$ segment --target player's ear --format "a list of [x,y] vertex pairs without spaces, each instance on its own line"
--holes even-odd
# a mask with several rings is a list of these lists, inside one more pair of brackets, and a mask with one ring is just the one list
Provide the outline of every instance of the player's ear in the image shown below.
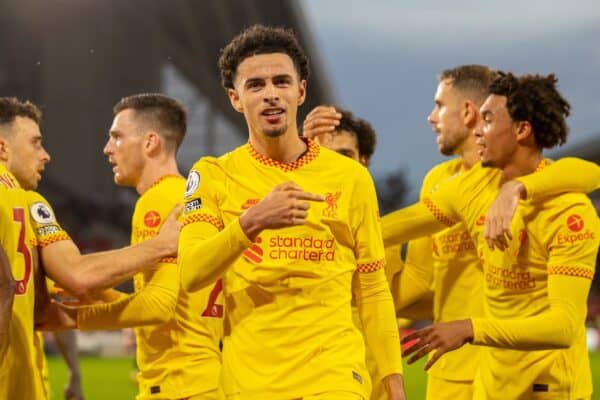
[[473,102],[469,101],[465,101],[464,103],[462,115],[465,126],[472,127],[477,123],[479,114],[479,109]]
[[514,129],[517,141],[521,141],[533,138],[533,132],[531,124],[529,121],[515,121],[514,124]]
[[229,98],[233,108],[239,113],[243,113],[243,107],[241,103],[240,98],[236,90],[234,89],[228,89],[227,92]]
[[299,91],[298,106],[302,105],[304,102],[306,98],[306,92],[307,84],[306,80],[301,80],[299,86]]
[[161,148],[161,143],[162,141],[160,136],[157,132],[153,131],[149,131],[145,133],[144,143],[144,147],[145,151],[151,153],[156,151]]

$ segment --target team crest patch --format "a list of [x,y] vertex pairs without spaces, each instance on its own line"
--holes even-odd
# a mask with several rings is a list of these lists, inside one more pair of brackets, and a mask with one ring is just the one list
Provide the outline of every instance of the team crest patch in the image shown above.
[[332,218],[336,217],[337,215],[338,204],[337,203],[341,195],[341,192],[331,193],[333,192],[327,192],[325,198],[326,207],[323,211],[323,216],[327,217]]
[[185,197],[188,197],[192,195],[197,189],[199,185],[200,181],[200,175],[195,171],[191,171],[188,176],[186,184],[185,195]]
[[55,217],[52,211],[45,203],[41,202],[35,202],[30,208],[31,217],[39,224],[49,224],[55,222]]
[[148,211],[144,216],[144,223],[147,227],[152,228],[158,227],[161,222],[161,218],[160,214],[156,211],[151,210],[153,211]]

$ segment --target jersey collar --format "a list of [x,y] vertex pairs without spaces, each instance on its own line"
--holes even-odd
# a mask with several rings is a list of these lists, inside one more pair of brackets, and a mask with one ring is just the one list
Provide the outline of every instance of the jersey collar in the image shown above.
[[301,138],[307,145],[307,150],[296,161],[289,163],[282,163],[276,160],[274,160],[257,152],[248,141],[245,146],[251,157],[263,165],[274,167],[280,169],[285,172],[290,172],[300,168],[316,159],[320,152],[320,147],[313,139]]

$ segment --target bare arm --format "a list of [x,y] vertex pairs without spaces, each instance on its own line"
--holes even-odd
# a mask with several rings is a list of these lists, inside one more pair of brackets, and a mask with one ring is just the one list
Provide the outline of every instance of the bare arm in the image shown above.
[[72,240],[63,240],[47,245],[41,249],[41,256],[48,276],[62,288],[79,298],[86,299],[98,292],[116,285],[130,278],[136,273],[147,268],[155,266],[161,259],[176,255],[180,224],[176,220],[181,210],[181,206],[177,206],[166,220],[157,236],[138,244],[120,249],[82,255]]

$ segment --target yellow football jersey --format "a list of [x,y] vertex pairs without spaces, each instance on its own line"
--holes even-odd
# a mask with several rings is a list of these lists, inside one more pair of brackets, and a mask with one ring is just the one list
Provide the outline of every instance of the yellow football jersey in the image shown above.
[[39,371],[36,367],[36,353],[34,347],[34,301],[35,297],[34,278],[37,267],[37,256],[35,252],[35,239],[29,218],[27,198],[14,177],[1,163],[0,166],[0,242],[8,258],[13,276],[17,283],[9,326],[8,334],[5,341],[0,344],[0,399],[32,399],[37,400],[46,398]]
[[[233,264],[224,277],[224,288],[227,312],[225,324],[223,378],[225,395],[238,399],[289,399],[330,391],[347,391],[369,398],[371,383],[366,369],[363,338],[353,323],[351,309],[352,278],[357,270],[363,275],[369,275],[368,270],[380,273],[389,298],[389,315],[392,327],[391,337],[398,337],[391,300],[383,272],[384,255],[373,183],[366,169],[354,161],[307,141],[308,150],[294,163],[283,164],[258,154],[249,143],[219,158],[204,158],[194,165],[188,178],[184,224],[180,240],[180,249],[225,227],[235,226],[240,215],[267,195],[277,185],[291,180],[307,191],[325,195],[325,202],[311,204],[306,225],[263,231]],[[393,361],[383,375],[401,372],[400,348],[385,348]],[[195,266],[183,265],[184,270]],[[356,299],[360,302],[360,289]]]
[[[137,355],[139,392],[138,399],[178,399],[216,391],[219,383],[221,356],[219,345],[222,334],[223,318],[222,289],[220,281],[204,290],[190,294],[180,289],[180,274],[176,258],[166,258],[156,266],[134,276],[135,294],[120,299],[112,303],[83,307],[79,309],[78,322],[81,329],[90,329],[136,327]],[[139,243],[155,236],[171,210],[182,198],[186,181],[181,176],[165,176],[141,195],[136,204],[132,220],[131,245]],[[157,313],[172,313],[172,318],[167,322],[156,325],[147,325]]]
[[[459,223],[428,238],[409,242],[405,269],[410,268],[432,268],[433,311],[434,323],[483,316],[483,277],[478,255],[473,241],[464,223]],[[465,388],[464,381],[473,380],[479,362],[478,357],[479,347],[467,344],[461,348],[447,354],[436,362],[427,374],[443,379],[460,382],[460,387]],[[445,182],[455,178],[466,171],[460,157],[437,165],[428,173],[423,182],[420,197],[424,198],[435,192]],[[430,393],[433,399],[443,394]]]
[[[464,221],[476,242],[483,261],[485,301],[485,318],[473,318],[474,344],[493,346],[482,348],[481,359],[474,386],[476,399],[535,399],[539,398],[576,399],[590,397],[592,388],[584,325],[587,294],[594,271],[599,242],[600,222],[590,201],[582,194],[564,194],[533,203],[521,202],[520,217],[512,224],[521,228],[515,232],[511,248],[503,253],[487,249],[483,236],[483,222],[488,208],[495,198],[502,181],[501,171],[477,167],[445,186],[423,202],[438,220],[449,225],[460,219]],[[577,324],[570,339],[572,343],[567,349],[538,350],[556,345],[545,345],[549,332],[567,322],[556,318],[559,307],[570,310],[564,315],[576,316]],[[571,296],[578,301],[569,301]]]

